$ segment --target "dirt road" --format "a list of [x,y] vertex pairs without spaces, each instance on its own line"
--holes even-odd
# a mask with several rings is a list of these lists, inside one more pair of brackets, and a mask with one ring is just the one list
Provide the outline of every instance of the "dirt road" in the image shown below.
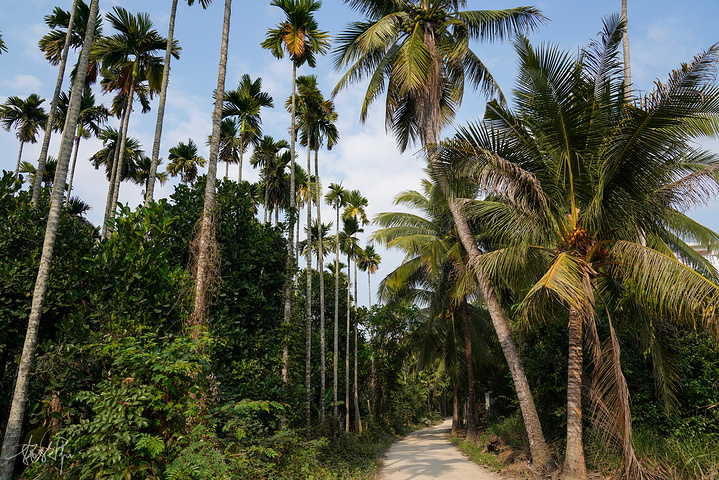
[[394,444],[387,453],[379,476],[380,480],[422,480],[429,479],[452,480],[501,480],[505,478],[473,463],[456,448],[449,440],[447,434],[451,429],[451,419],[445,421],[441,424],[414,432]]

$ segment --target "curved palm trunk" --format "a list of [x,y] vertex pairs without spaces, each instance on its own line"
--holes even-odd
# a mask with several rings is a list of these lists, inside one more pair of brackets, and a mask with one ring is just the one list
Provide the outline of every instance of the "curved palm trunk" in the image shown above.
[[67,30],[57,78],[56,85],[47,121],[37,168],[35,180],[33,184],[32,196],[31,203],[36,206],[39,199],[39,194],[45,169],[53,125],[56,113],[63,82],[69,49],[77,7],[78,0],[74,0],[73,3]]
[[[19,176],[19,171],[24,144],[25,142],[21,141],[20,144],[19,152],[16,167],[14,174],[14,180],[17,180]],[[37,179],[37,175],[36,173],[36,177]]]
[[163,124],[165,107],[169,77],[172,47],[177,7],[178,0],[172,0],[165,57],[164,60],[163,72],[156,125],[149,176],[147,184],[148,186],[145,197],[145,206],[147,206],[153,201],[154,191],[154,186],[156,177]]
[[[128,93],[128,103],[126,109],[120,144],[120,150],[117,163],[117,172],[114,183],[112,197],[109,208],[107,219],[112,219],[114,216],[119,194],[120,185],[122,181],[122,173],[124,169],[125,152],[130,115],[131,115],[135,83],[134,78],[130,85],[130,89]],[[109,234],[109,227],[105,226]]]
[[[312,300],[312,246],[311,242],[312,192],[312,185],[308,177],[308,199],[306,219],[307,223],[307,250],[306,259],[307,263],[306,282],[306,293],[307,297],[306,306],[306,354],[305,377],[306,401],[306,437],[310,437],[310,419],[311,410],[310,406],[311,388],[311,342]],[[309,178],[311,171],[311,151],[308,145],[307,154],[307,170]],[[323,399],[322,397],[319,402],[322,403]]]
[[78,153],[80,140],[82,138],[77,134],[75,138],[74,151],[73,158],[71,167],[67,193],[65,204],[66,208],[69,205],[72,188],[74,175]]
[[20,443],[32,363],[35,355],[40,320],[48,285],[49,276],[65,184],[72,147],[74,133],[77,126],[82,93],[98,9],[99,0],[91,0],[87,30],[79,62],[78,73],[74,79],[65,128],[63,133],[51,198],[50,207],[38,273],[33,294],[31,310],[12,401],[0,458],[0,480],[11,480],[18,447]]
[[207,325],[207,291],[211,280],[209,273],[213,262],[218,259],[212,254],[212,247],[215,242],[214,234],[213,221],[215,206],[215,192],[220,135],[222,103],[223,105],[224,95],[229,37],[232,0],[225,0],[220,60],[215,102],[212,120],[213,120],[204,202],[199,235],[198,257],[194,293],[194,304],[190,327],[193,340],[198,341],[201,329]]
[[335,247],[336,251],[335,266],[335,293],[334,316],[333,347],[333,415],[336,423],[338,420],[338,357],[339,352],[338,341],[339,304],[339,204],[336,208],[336,243]]
[[[288,231],[288,256],[286,262],[286,278],[283,295],[284,297],[284,308],[283,325],[290,325],[292,302],[292,290],[294,274],[294,231],[296,190],[295,185],[295,155],[296,133],[296,73],[297,65],[293,61],[291,116],[291,149],[290,198],[289,215],[290,219]],[[289,347],[287,337],[283,342],[282,365],[282,379],[283,387],[286,387],[288,380]]]
[[320,365],[321,363],[320,373],[321,377],[320,382],[320,419],[324,424],[325,418],[325,396],[326,392],[325,337],[325,303],[324,278],[323,257],[324,259],[320,202],[321,198],[318,164],[318,151],[315,149],[315,172],[317,184],[316,185],[316,194],[315,201],[317,210],[318,238],[318,264],[317,268],[319,273],[320,287]]
[[566,456],[563,471],[563,478],[567,480],[585,480],[587,476],[582,439],[582,379],[583,363],[582,340],[582,316],[572,307],[569,316],[569,342],[567,398],[567,435]]
[[461,316],[465,348],[465,356],[467,371],[468,395],[467,424],[467,433],[466,440],[474,442],[477,438],[476,433],[476,409],[475,386],[472,347],[469,323],[469,314],[466,295],[464,296],[461,305]]

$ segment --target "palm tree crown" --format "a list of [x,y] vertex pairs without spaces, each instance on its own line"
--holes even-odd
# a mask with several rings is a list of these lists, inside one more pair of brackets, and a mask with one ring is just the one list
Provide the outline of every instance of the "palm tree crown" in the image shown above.
[[182,182],[186,184],[194,181],[198,175],[198,166],[204,167],[205,163],[205,159],[198,155],[198,150],[197,146],[193,140],[189,139],[187,143],[180,142],[177,146],[170,148],[168,158],[170,162],[167,168],[168,173],[173,176],[181,176]]

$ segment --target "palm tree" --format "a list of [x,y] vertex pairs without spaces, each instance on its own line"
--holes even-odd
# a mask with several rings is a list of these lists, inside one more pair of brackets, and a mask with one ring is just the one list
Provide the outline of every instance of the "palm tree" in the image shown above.
[[[347,305],[346,318],[346,348],[345,365],[346,371],[345,394],[345,430],[350,432],[350,399],[349,395],[350,377],[350,357],[351,315],[351,263],[353,258],[356,258],[359,248],[359,241],[356,235],[363,232],[356,218],[350,216],[343,218],[343,229],[339,236],[339,241],[340,249],[347,255],[348,263]],[[356,412],[357,421],[360,422],[358,408],[356,408]]]
[[59,153],[56,177],[51,195],[50,207],[38,272],[33,293],[31,312],[29,316],[26,337],[17,372],[17,377],[0,457],[0,480],[11,480],[14,464],[21,438],[25,408],[27,401],[31,367],[34,359],[38,336],[40,319],[48,286],[50,270],[68,167],[72,146],[73,138],[80,107],[80,92],[84,83],[94,31],[94,26],[98,10],[98,0],[92,0],[87,32],[80,57],[78,72],[74,79],[72,89],[75,93],[71,97],[69,114]]
[[248,74],[244,74],[241,79],[237,88],[226,92],[222,114],[223,118],[234,117],[239,124],[238,134],[239,142],[239,163],[238,182],[242,181],[242,173],[243,153],[250,144],[256,144],[262,136],[260,111],[263,107],[274,108],[272,96],[262,91],[262,81],[259,77],[253,82]]
[[7,47],[3,39],[2,40],[2,36],[0,33],[0,54],[4,52],[7,52]]
[[[366,119],[370,105],[386,89],[386,123],[394,132],[401,150],[405,150],[412,141],[419,140],[424,147],[437,144],[443,127],[450,123],[461,102],[466,81],[486,94],[502,95],[493,78],[479,58],[469,47],[470,40],[500,40],[536,27],[545,20],[540,12],[532,7],[487,11],[461,11],[467,1],[423,0],[378,2],[371,0],[344,0],[352,8],[367,16],[367,21],[353,23],[340,37],[340,44],[335,52],[336,68],[350,66],[335,88],[334,93],[366,78],[370,79],[361,110],[361,121]],[[534,464],[541,468],[550,464],[551,459],[524,371],[505,316],[492,285],[479,270],[477,276],[482,296],[488,303],[491,316],[511,372],[529,439],[530,449]],[[481,256],[459,203],[453,202],[451,208],[461,239],[472,259]],[[429,150],[429,163],[440,173],[434,154]]]
[[[52,187],[57,166],[57,160],[53,157],[49,157],[46,162],[46,167],[43,172],[43,176],[40,183],[43,184],[47,187]],[[29,162],[23,161],[20,166],[20,174],[28,174],[28,180],[31,185],[34,185],[37,174],[37,170],[35,166]]]
[[[156,124],[150,168],[145,197],[145,206],[148,206],[153,200],[155,179],[157,174],[157,168],[159,164],[159,154],[165,107],[169,77],[171,58],[174,42],[174,31],[177,6],[178,0],[172,0],[169,22],[168,34],[163,65],[163,69],[158,107],[158,114]],[[197,0],[204,10],[213,0]],[[192,7],[194,0],[187,0],[187,4]]]
[[[224,118],[221,123],[220,143],[218,155],[218,160],[225,162],[226,168],[224,179],[227,180],[229,171],[229,164],[239,163],[241,158],[240,149],[241,142],[238,136],[239,132],[237,125],[236,119],[232,118]],[[209,146],[211,142],[211,136],[208,136],[207,145]]]
[[368,273],[368,308],[372,308],[371,274],[375,274],[381,261],[381,257],[372,245],[367,245],[364,250],[361,251],[358,260],[358,266],[360,270]]
[[194,182],[198,175],[198,166],[205,167],[205,159],[198,155],[198,150],[197,146],[192,139],[188,139],[188,143],[179,142],[177,146],[169,149],[168,159],[170,162],[167,168],[167,172],[174,177],[180,175],[182,182],[186,184]]
[[0,106],[0,122],[4,128],[9,132],[12,127],[17,129],[16,135],[20,142],[20,146],[17,163],[14,175],[15,179],[17,179],[22,156],[23,147],[25,143],[36,143],[38,131],[47,121],[47,115],[41,105],[45,101],[36,94],[31,94],[24,100],[16,96],[12,96],[7,99],[4,104]]
[[207,293],[211,281],[210,272],[218,256],[212,254],[215,243],[214,228],[211,226],[215,208],[215,193],[217,161],[219,153],[222,113],[225,86],[232,0],[225,0],[220,58],[214,109],[212,119],[212,134],[210,146],[208,170],[206,182],[203,209],[197,241],[198,247],[198,255],[194,291],[194,299],[193,312],[189,326],[191,330],[192,337],[196,342],[199,338],[200,330],[206,325],[207,301]]
[[302,255],[306,255],[309,247],[317,262],[316,267],[318,272],[322,269],[325,253],[333,247],[334,243],[334,239],[327,236],[334,222],[318,225],[318,220],[314,218],[312,227],[309,231],[305,227],[305,233],[307,238],[299,243]]
[[[69,205],[77,157],[81,138],[89,139],[92,135],[98,136],[100,132],[100,125],[105,122],[110,115],[110,113],[104,105],[96,105],[94,95],[89,88],[84,88],[82,94],[80,111],[74,141],[74,153],[70,171],[70,175],[65,207]],[[58,100],[58,115],[55,128],[61,132],[64,126],[67,115],[69,104],[69,97],[63,91]]]
[[266,135],[259,141],[254,150],[249,163],[255,168],[259,167],[262,168],[264,180],[264,206],[265,210],[264,221],[266,224],[270,219],[268,213],[272,211],[270,207],[273,203],[269,202],[272,190],[271,186],[279,185],[279,181],[284,174],[284,164],[280,170],[278,160],[280,151],[289,148],[289,144],[284,140],[275,141],[272,137]]
[[[101,61],[103,70],[113,75],[114,79],[105,89],[116,88],[126,96],[126,103],[123,121],[120,131],[121,138],[117,170],[122,170],[124,159],[124,144],[126,140],[135,91],[140,81],[147,81],[150,92],[157,92],[161,87],[161,78],[164,67],[160,57],[154,55],[160,50],[166,50],[167,40],[157,33],[146,12],[133,15],[121,7],[114,7],[113,12],[106,15],[107,20],[118,33],[100,39],[93,47],[92,57]],[[107,212],[109,218],[113,216],[119,193],[120,182],[116,180],[112,189],[113,191]],[[179,59],[180,46],[174,41],[171,54]],[[103,237],[107,235],[107,224],[103,229]]]
[[623,41],[623,56],[624,78],[624,82],[625,94],[628,102],[631,98],[631,76],[630,53],[628,34],[627,11],[627,0],[622,0],[621,5],[621,12],[622,20],[624,23],[622,43]]
[[[119,148],[120,136],[119,132],[111,127],[106,127],[98,132],[98,139],[103,140],[103,148],[91,156],[89,160],[97,170],[103,165],[109,182],[115,173],[113,167],[118,154],[117,149]],[[143,158],[145,154],[138,140],[129,136],[125,143],[125,150],[123,155],[127,160],[123,165],[123,169],[119,174],[119,181],[129,180],[135,176],[138,164]]]
[[346,197],[349,192],[340,185],[342,184],[331,183],[328,188],[328,192],[325,196],[325,200],[326,204],[330,205],[336,210],[336,232],[334,272],[335,278],[335,290],[333,352],[334,363],[333,366],[333,415],[336,423],[338,420],[338,399],[337,395],[338,387],[338,336],[339,314],[339,270],[340,237],[339,233],[340,217],[340,209],[344,208],[346,204]]
[[[139,159],[135,162],[135,171],[132,180],[135,184],[143,186],[145,192],[149,187],[149,183],[152,164],[152,159],[142,154]],[[157,182],[159,180],[160,185],[164,185],[168,179],[168,172],[156,172],[155,177]],[[163,162],[162,158],[159,158],[155,167],[161,166]]]
[[[617,300],[624,295],[642,302],[652,314],[680,322],[703,322],[709,318],[696,313],[713,309],[719,289],[716,270],[692,251],[680,237],[700,238],[715,246],[719,235],[687,218],[682,212],[696,203],[703,203],[719,186],[716,176],[719,156],[693,147],[692,140],[699,135],[717,136],[717,110],[713,70],[719,51],[716,46],[671,74],[667,84],[658,83],[653,92],[627,105],[622,65],[617,60],[623,25],[619,15],[606,19],[601,41],[593,43],[576,58],[551,46],[536,51],[525,38],[519,41],[520,69],[515,112],[490,102],[485,123],[461,129],[448,151],[474,151],[467,172],[497,199],[475,207],[486,216],[489,208],[496,208],[490,225],[499,232],[511,217],[513,241],[488,260],[507,269],[524,267],[516,264],[518,251],[528,251],[541,269],[520,305],[528,319],[544,305],[564,306],[569,323],[567,418],[567,449],[563,478],[586,479],[582,438],[582,338],[584,330],[593,345],[595,372],[589,394],[600,425],[611,426],[610,433],[621,445],[627,479],[641,475],[641,467],[632,448],[628,389],[619,364],[620,353],[609,315],[609,343],[602,349],[595,325],[597,304],[602,301],[608,313],[619,312]],[[632,319],[640,330],[652,329],[652,318]],[[450,153],[446,161],[461,160]]]
[[[271,51],[274,56],[279,59],[283,58],[286,51],[293,65],[292,83],[291,128],[290,155],[291,159],[290,198],[290,220],[288,240],[287,277],[284,292],[284,323],[288,326],[290,319],[292,295],[293,262],[295,245],[294,235],[295,211],[295,163],[296,121],[295,116],[296,94],[296,72],[298,67],[306,63],[311,67],[315,67],[315,55],[326,53],[330,44],[328,32],[320,31],[313,14],[321,7],[321,2],[316,0],[273,0],[272,5],[280,8],[285,15],[285,20],[272,29],[268,31],[266,38],[262,43],[262,47]],[[283,364],[282,375],[283,385],[287,385],[288,354],[290,354],[286,342],[283,348]]]

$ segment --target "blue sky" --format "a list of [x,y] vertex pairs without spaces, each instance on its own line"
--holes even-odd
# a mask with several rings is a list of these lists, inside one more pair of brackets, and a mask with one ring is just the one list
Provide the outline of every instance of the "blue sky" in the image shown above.
[[[392,198],[402,190],[419,188],[424,166],[411,150],[400,156],[391,136],[385,134],[381,100],[372,108],[366,125],[358,121],[363,90],[360,86],[341,92],[335,100],[339,116],[340,143],[331,151],[320,153],[322,185],[340,181],[347,189],[358,189],[369,199],[369,218],[382,211],[393,211]],[[160,157],[166,158],[168,149],[192,137],[207,158],[205,140],[210,132],[211,95],[216,83],[224,0],[215,0],[206,11],[196,4],[192,8],[180,0],[175,35],[183,48],[180,60],[173,61]],[[669,71],[719,41],[717,22],[719,3],[715,0],[664,1],[629,0],[629,28],[633,81],[637,90],[649,91],[656,79],[665,80]],[[290,94],[291,68],[289,60],[277,60],[259,46],[267,30],[282,20],[281,11],[264,0],[234,1],[226,88],[235,88],[242,74],[263,78],[263,89],[273,96],[276,108],[263,113],[263,133],[286,139],[290,118],[282,106]],[[24,97],[34,92],[45,98],[48,110],[57,75],[37,47],[37,42],[48,30],[42,19],[57,5],[69,10],[73,1],[17,0],[0,2],[0,30],[9,51],[0,55],[0,102],[13,95]],[[551,42],[573,52],[593,39],[602,26],[602,17],[620,11],[621,1],[548,0],[534,3],[550,21],[530,37],[534,43]],[[100,223],[108,186],[103,172],[94,170],[87,159],[102,146],[98,140],[86,140],[81,145],[73,192],[93,207],[88,217],[94,224]],[[508,95],[512,90],[517,64],[511,44],[475,44],[474,48]],[[170,0],[100,0],[103,14],[117,5],[134,12],[147,12],[160,34],[166,36]],[[319,27],[336,36],[348,22],[360,18],[339,0],[325,0],[317,16]],[[151,112],[144,115],[135,110],[131,118],[130,135],[139,139],[149,156],[156,118],[156,99]],[[302,67],[298,74],[317,74],[321,90],[328,96],[341,74],[333,70],[331,57],[319,58],[317,68]],[[14,170],[19,145],[14,132],[0,131],[0,169]],[[455,124],[459,125],[483,115],[484,98],[468,89]],[[379,249],[384,261],[372,279],[373,291],[381,278],[398,265],[402,255]],[[719,230],[719,203],[715,202],[691,214],[715,230]],[[504,8],[529,4],[494,0],[468,0],[466,9]],[[135,206],[141,202],[141,188],[123,183],[119,201]],[[40,143],[26,146],[22,159],[36,163]],[[255,182],[259,174],[244,162],[243,179]],[[366,275],[360,282],[359,302],[368,304]],[[155,196],[168,196],[178,180],[172,178]],[[325,206],[322,212],[323,222],[334,221],[334,212]],[[54,135],[50,155],[57,156],[59,135]],[[109,105],[110,97],[97,93],[98,100]],[[230,178],[237,178],[237,167],[230,167]],[[111,119],[107,124],[117,128],[117,119]],[[719,142],[706,145],[719,151]],[[303,166],[306,157],[299,151]],[[217,171],[224,175],[224,164]],[[106,24],[105,34],[112,33]]]

